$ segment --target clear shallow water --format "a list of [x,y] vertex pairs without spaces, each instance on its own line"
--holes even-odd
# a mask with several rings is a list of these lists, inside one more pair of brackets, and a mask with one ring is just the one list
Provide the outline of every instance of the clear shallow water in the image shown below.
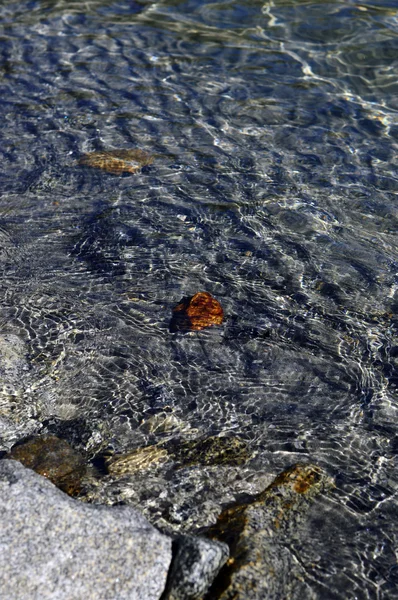
[[[306,569],[310,598],[388,598],[397,597],[397,434],[398,188],[397,165],[398,125],[398,14],[395,2],[350,3],[336,2],[193,2],[1,2],[0,129],[1,136],[0,211],[1,318],[5,332],[22,336],[28,350],[30,370],[12,390],[5,388],[0,403],[2,414],[11,423],[3,441],[4,449],[28,432],[56,431],[93,455],[108,449],[123,453],[147,444],[192,440],[215,434],[239,436],[247,442],[252,457],[246,466],[200,466],[178,469],[169,464],[116,481],[104,479],[92,493],[95,501],[136,503],[159,527],[189,531],[212,522],[223,504],[243,493],[261,491],[278,471],[297,461],[317,462],[336,478],[336,489],[310,512],[308,530],[299,533],[291,548]],[[168,332],[172,309],[182,297],[206,289],[221,302],[227,318],[221,327],[185,335]],[[138,147],[155,154],[155,162],[138,174],[119,177],[77,165],[83,151]]]

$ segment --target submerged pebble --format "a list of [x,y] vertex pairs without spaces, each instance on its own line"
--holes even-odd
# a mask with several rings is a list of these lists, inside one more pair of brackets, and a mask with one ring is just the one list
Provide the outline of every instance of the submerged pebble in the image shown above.
[[146,446],[148,447],[139,448],[129,453],[118,456],[112,457],[106,462],[108,473],[117,477],[145,470],[163,463],[168,460],[168,453],[166,449],[156,446]]
[[220,303],[207,292],[199,292],[188,298],[184,298],[173,310],[173,316],[170,325],[170,332],[183,331],[197,331],[213,325],[219,325],[222,323],[224,314]]
[[109,173],[117,175],[125,173],[135,173],[145,166],[152,164],[154,158],[145,151],[138,149],[126,150],[128,149],[115,149],[117,150],[101,151],[88,153],[83,155],[79,160],[79,164],[83,166],[87,166],[101,169]]
[[27,353],[27,349],[23,340],[17,335],[9,333],[0,333],[0,388],[4,394],[15,394],[21,387],[21,381],[23,377],[29,370],[29,364],[26,358]]
[[155,445],[138,448],[130,453],[109,457],[106,461],[107,470],[110,475],[120,477],[149,469],[155,468],[164,463],[173,461],[178,468],[182,468],[200,465],[208,466],[217,465],[240,465],[246,462],[250,457],[250,451],[246,443],[238,437],[225,437],[211,436],[204,439],[183,442],[176,444],[168,444],[164,446]]
[[76,451],[65,441],[55,436],[41,436],[30,439],[14,446],[5,458],[17,460],[25,466],[35,471],[39,474],[47,478],[59,488],[71,496],[77,495],[81,490],[81,481],[86,469],[83,456]]

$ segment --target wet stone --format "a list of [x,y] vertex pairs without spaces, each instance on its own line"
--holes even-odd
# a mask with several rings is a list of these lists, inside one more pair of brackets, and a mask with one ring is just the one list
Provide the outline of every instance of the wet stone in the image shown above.
[[219,302],[207,292],[199,292],[189,298],[184,298],[173,310],[173,316],[170,325],[170,332],[185,331],[198,331],[213,325],[220,325],[223,321],[223,310]]
[[141,429],[145,432],[151,434],[162,434],[169,433],[174,431],[182,433],[185,430],[189,430],[189,425],[185,424],[181,419],[172,414],[163,413],[159,413],[150,417],[141,425]]
[[108,473],[116,477],[120,477],[137,472],[146,470],[150,468],[156,467],[168,460],[168,453],[166,449],[156,446],[149,446],[147,447],[139,448],[130,453],[118,456],[111,457],[106,463]]
[[138,448],[132,452],[120,455],[116,455],[106,458],[105,465],[109,474],[115,477],[121,477],[150,469],[156,468],[165,463],[173,461],[178,468],[182,468],[200,465],[208,466],[223,465],[242,465],[252,456],[246,442],[237,437],[222,437],[212,436],[204,439],[163,445],[155,445]]
[[306,598],[303,568],[290,551],[291,541],[296,538],[300,531],[300,523],[304,520],[311,502],[320,494],[333,486],[333,482],[318,466],[310,464],[296,464],[282,473],[262,492],[247,503],[235,505],[225,509],[220,515],[215,525],[205,532],[209,537],[227,543],[230,549],[231,557],[220,572],[205,600],[278,600],[282,598]]
[[83,456],[76,451],[65,441],[55,436],[44,436],[33,438],[14,446],[6,457],[18,461],[27,467],[35,471],[39,474],[47,478],[59,488],[71,496],[77,495],[81,490],[81,481],[86,469]]
[[211,436],[201,440],[184,442],[171,451],[174,459],[183,467],[200,464],[203,465],[240,465],[245,463],[250,457],[250,451],[246,443],[241,439],[237,437],[225,437]]
[[173,561],[169,572],[167,588],[162,600],[200,600],[207,591],[218,573],[229,557],[229,547],[225,544],[197,536],[184,535],[176,538],[173,542]]
[[124,173],[135,173],[145,166],[152,164],[154,158],[145,151],[138,149],[126,150],[128,149],[118,149],[120,150],[101,151],[84,154],[79,161],[79,165],[101,169],[111,174],[120,175]]

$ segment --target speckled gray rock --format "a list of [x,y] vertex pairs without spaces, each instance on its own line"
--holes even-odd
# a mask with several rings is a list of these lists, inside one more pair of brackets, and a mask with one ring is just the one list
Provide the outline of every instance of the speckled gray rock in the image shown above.
[[171,560],[171,539],[159,533],[140,513],[129,507],[122,506],[112,507],[86,505],[69,497],[59,490],[49,481],[15,461],[3,459],[0,463],[0,553],[2,560],[0,575],[0,598],[11,600],[153,600],[158,600],[164,589]]
[[226,544],[209,540],[205,538],[186,535],[180,536],[174,541],[175,554],[170,571],[168,585],[164,600],[199,600],[209,588],[221,568],[227,560],[229,555],[229,548]]

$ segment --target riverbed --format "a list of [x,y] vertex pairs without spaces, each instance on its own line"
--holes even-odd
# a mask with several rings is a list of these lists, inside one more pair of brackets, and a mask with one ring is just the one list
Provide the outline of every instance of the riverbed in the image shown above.
[[[312,598],[383,599],[398,597],[397,537],[398,363],[398,174],[398,12],[395,0],[356,2],[175,0],[103,1],[47,0],[27,2],[0,2],[1,35],[0,54],[1,168],[0,179],[0,315],[3,332],[22,341],[25,367],[0,393],[0,414],[7,422],[1,448],[6,450],[28,434],[55,433],[86,453],[99,470],[91,501],[139,506],[153,524],[168,532],[191,532],[212,525],[223,506],[248,494],[258,494],[285,468],[297,462],[317,463],[336,480],[334,490],[316,502],[290,550],[304,568]],[[245,460],[162,461],[116,478],[104,477],[98,464],[105,457],[160,445],[173,457],[181,446],[215,437],[226,438],[245,447]],[[211,294],[223,306],[224,322],[199,331],[177,332],[169,327],[176,304],[202,290]],[[154,159],[136,173],[112,173],[80,163],[84,153],[139,148]]]

